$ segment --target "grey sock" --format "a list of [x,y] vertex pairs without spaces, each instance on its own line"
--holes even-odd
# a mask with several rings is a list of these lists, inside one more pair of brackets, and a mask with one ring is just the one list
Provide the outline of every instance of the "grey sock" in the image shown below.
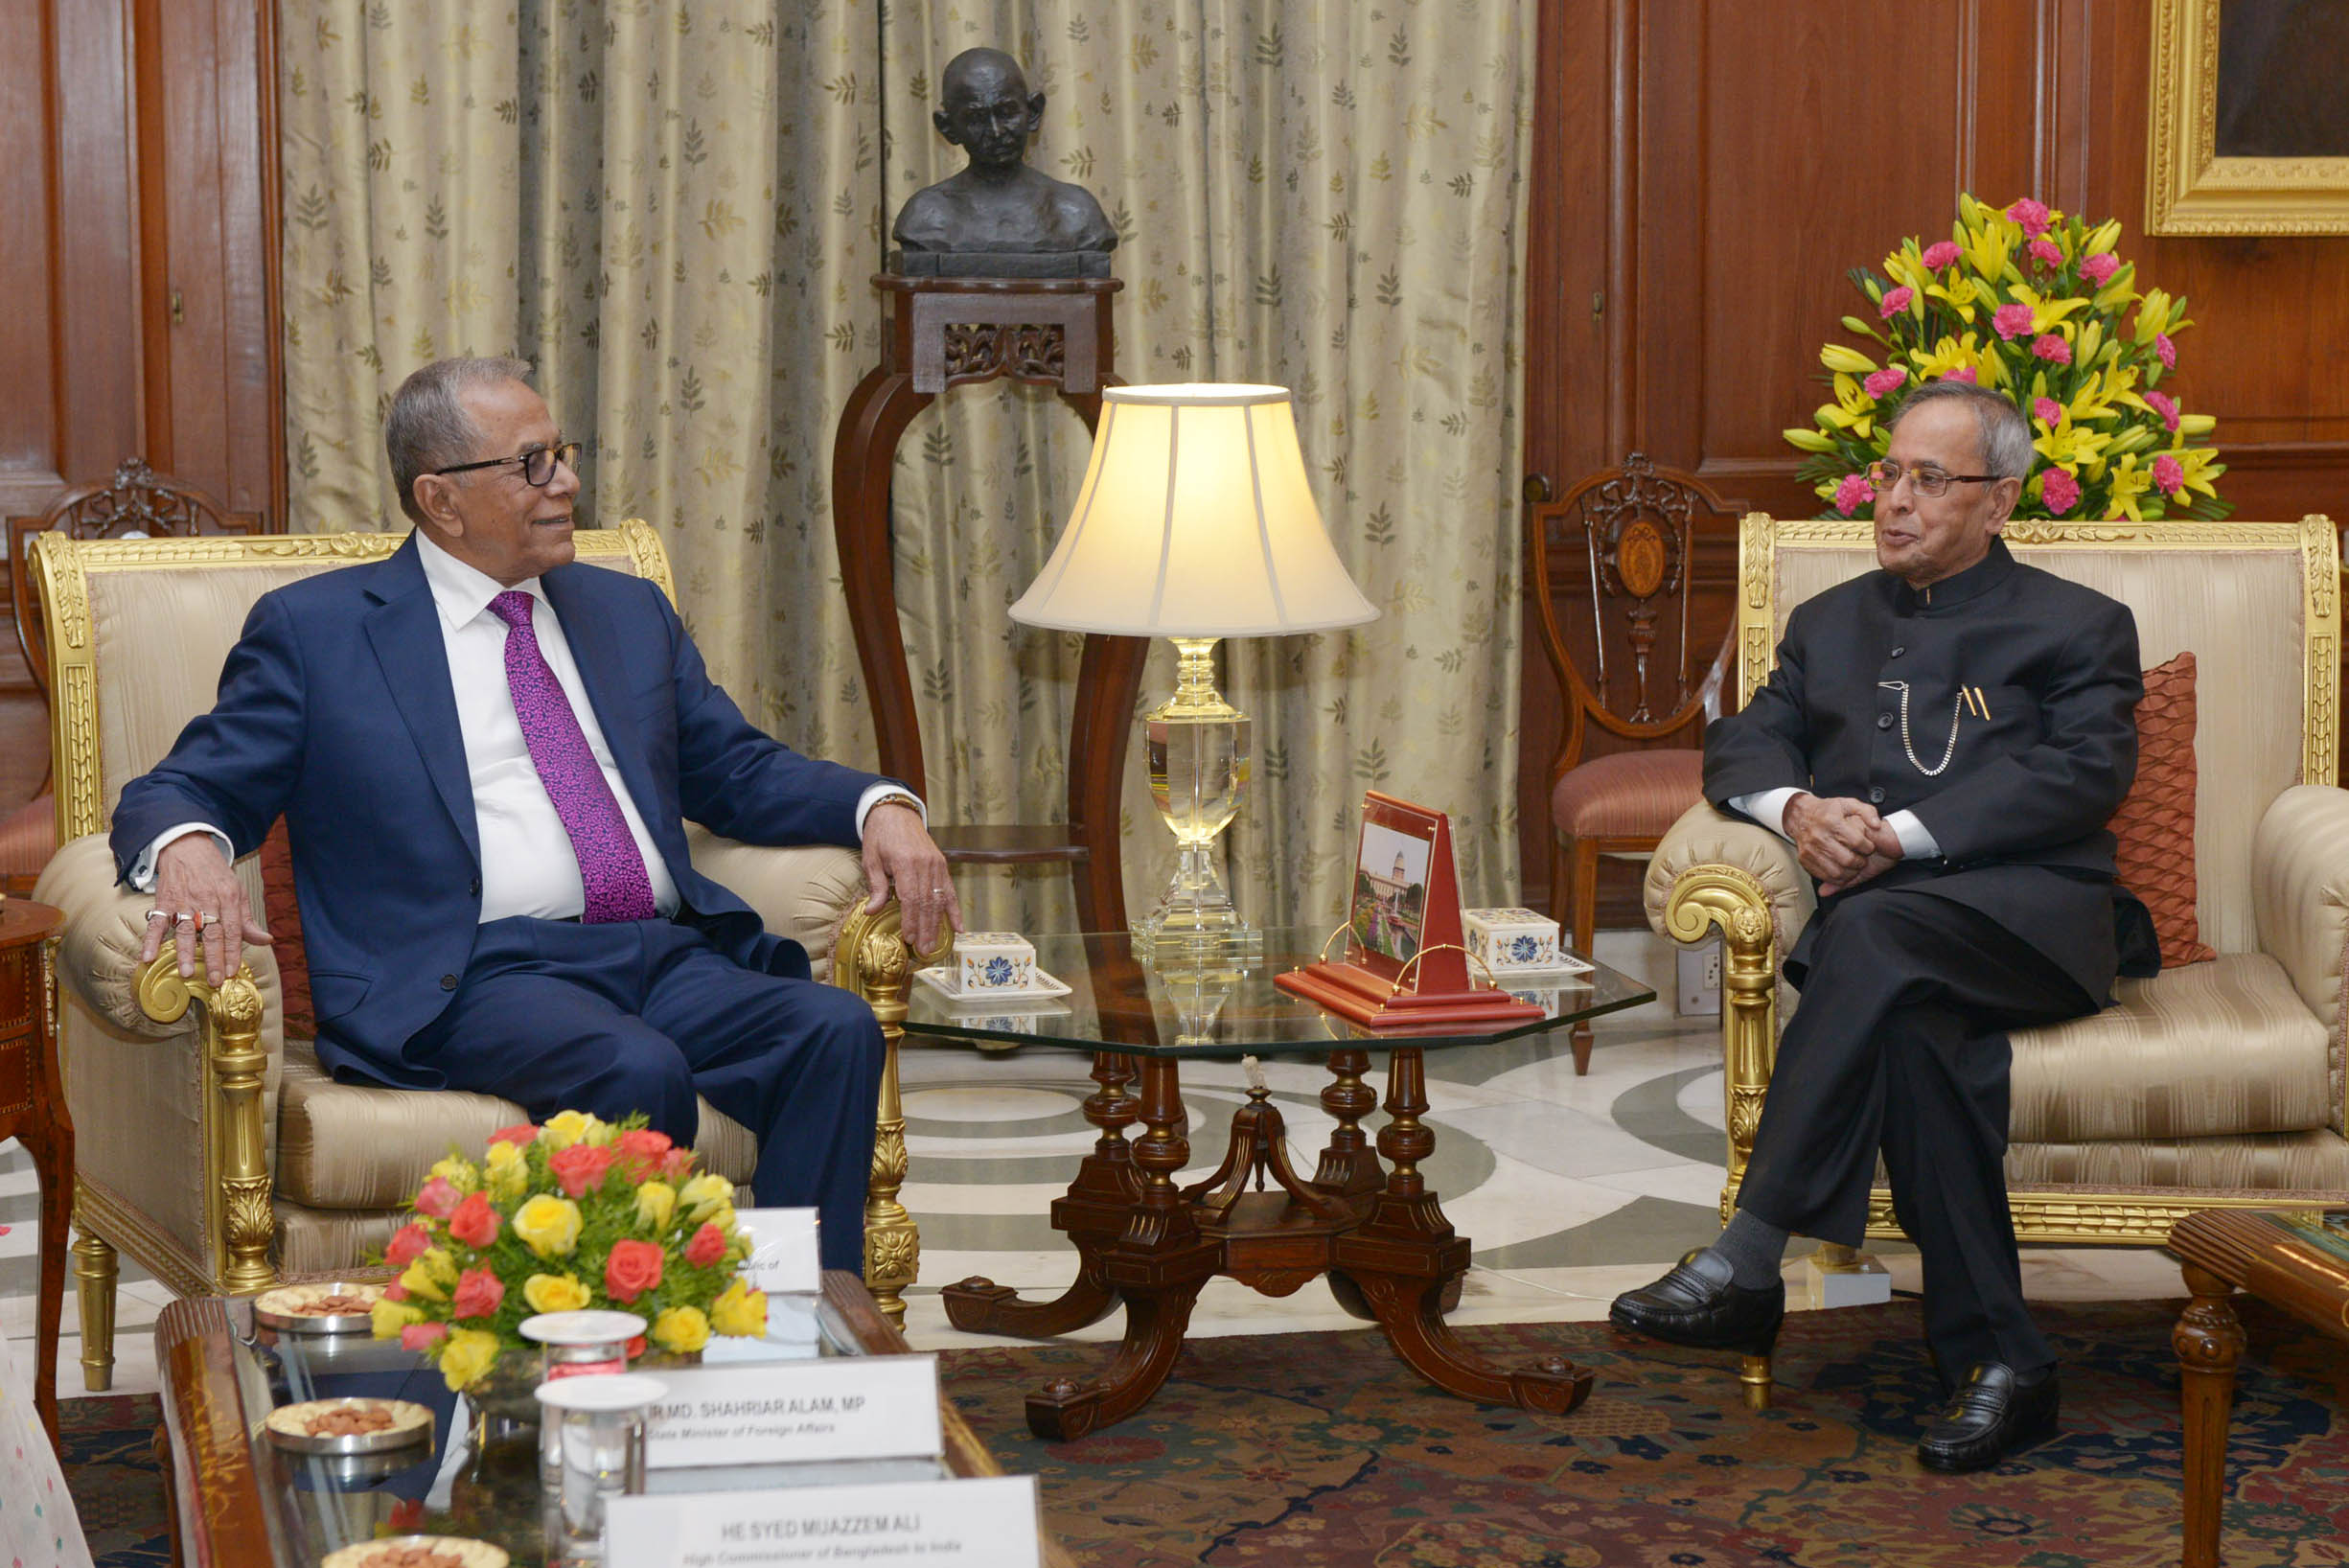
[[1731,1261],[1734,1283],[1749,1289],[1765,1287],[1779,1279],[1782,1260],[1789,1240],[1789,1233],[1774,1226],[1742,1208],[1735,1212],[1728,1226],[1713,1245],[1713,1250]]

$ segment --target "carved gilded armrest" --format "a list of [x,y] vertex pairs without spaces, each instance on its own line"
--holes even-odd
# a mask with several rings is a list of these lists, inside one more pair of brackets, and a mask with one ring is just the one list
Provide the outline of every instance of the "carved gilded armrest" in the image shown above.
[[1793,943],[1815,908],[1815,890],[1787,842],[1777,835],[1700,802],[1669,830],[1649,866],[1644,892],[1651,928],[1683,943],[1695,942],[1716,928],[1723,938],[1722,1014],[1729,1187],[1733,1192],[1749,1156],[1774,1058],[1777,1030],[1776,981],[1779,955]]
[[2254,835],[2251,876],[2255,916],[2261,948],[2283,966],[2303,1002],[2323,1023],[2329,1041],[2333,1130],[2340,1133],[2349,1115],[2349,1087],[2345,1087],[2343,1027],[2349,1009],[2349,791],[2330,786],[2303,785],[2286,791],[2269,805]]

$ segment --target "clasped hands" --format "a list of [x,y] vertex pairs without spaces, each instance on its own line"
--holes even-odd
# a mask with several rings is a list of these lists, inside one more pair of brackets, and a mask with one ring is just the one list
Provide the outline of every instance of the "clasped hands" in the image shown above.
[[1818,896],[1829,897],[1876,878],[1904,857],[1897,835],[1871,803],[1849,797],[1823,798],[1805,793],[1788,799],[1782,819],[1787,837],[1793,842],[1800,864],[1819,882]]

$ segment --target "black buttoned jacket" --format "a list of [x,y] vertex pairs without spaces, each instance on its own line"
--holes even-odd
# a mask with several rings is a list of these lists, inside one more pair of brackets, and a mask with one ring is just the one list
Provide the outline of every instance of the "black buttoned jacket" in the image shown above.
[[[2133,616],[2127,607],[2097,591],[2018,563],[1997,538],[1983,562],[1919,591],[1881,569],[1835,587],[1799,605],[1790,615],[1773,674],[1739,712],[1716,722],[1706,732],[1704,794],[1715,804],[1783,786],[1870,801],[1883,814],[1911,810],[1942,849],[1942,860],[1901,863],[1868,887],[1912,887],[1981,911],[2055,959],[2100,1004],[2115,972],[2152,973],[2159,963],[2143,906],[2114,885],[2113,837],[2105,825],[2132,784],[2136,764],[2135,706],[2143,694]],[[1789,978],[1804,979],[1808,933],[1788,957]]]

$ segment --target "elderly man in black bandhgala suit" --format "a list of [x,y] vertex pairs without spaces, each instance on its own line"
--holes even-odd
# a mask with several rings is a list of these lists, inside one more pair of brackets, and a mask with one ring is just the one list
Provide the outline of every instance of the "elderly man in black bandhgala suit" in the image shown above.
[[2104,826],[2134,779],[2140,675],[2133,617],[2112,599],[2015,562],[1998,537],[2033,461],[2029,430],[2012,401],[1966,383],[1938,381],[1910,395],[1874,475],[1877,555],[1882,569],[1815,596],[1791,614],[1772,677],[1739,714],[1717,721],[1706,735],[1705,797],[1785,835],[1819,886],[1820,905],[1785,964],[1802,1001],[1784,1033],[1736,1215],[1718,1241],[1613,1305],[1615,1323],[1676,1344],[1767,1352],[1785,1311],[1780,1263],[1790,1232],[1856,1244],[1880,1150],[1900,1223],[1923,1253],[1925,1329],[1942,1375],[1959,1386],[1918,1447],[1923,1463],[1945,1471],[1981,1468],[2055,1428],[2055,1358],[2025,1306],[2002,1166],[2008,1121],[2009,1029],[2087,1014],[2107,1003],[2114,975],[2157,970],[2152,925],[2141,904],[2114,885],[2113,839]]

